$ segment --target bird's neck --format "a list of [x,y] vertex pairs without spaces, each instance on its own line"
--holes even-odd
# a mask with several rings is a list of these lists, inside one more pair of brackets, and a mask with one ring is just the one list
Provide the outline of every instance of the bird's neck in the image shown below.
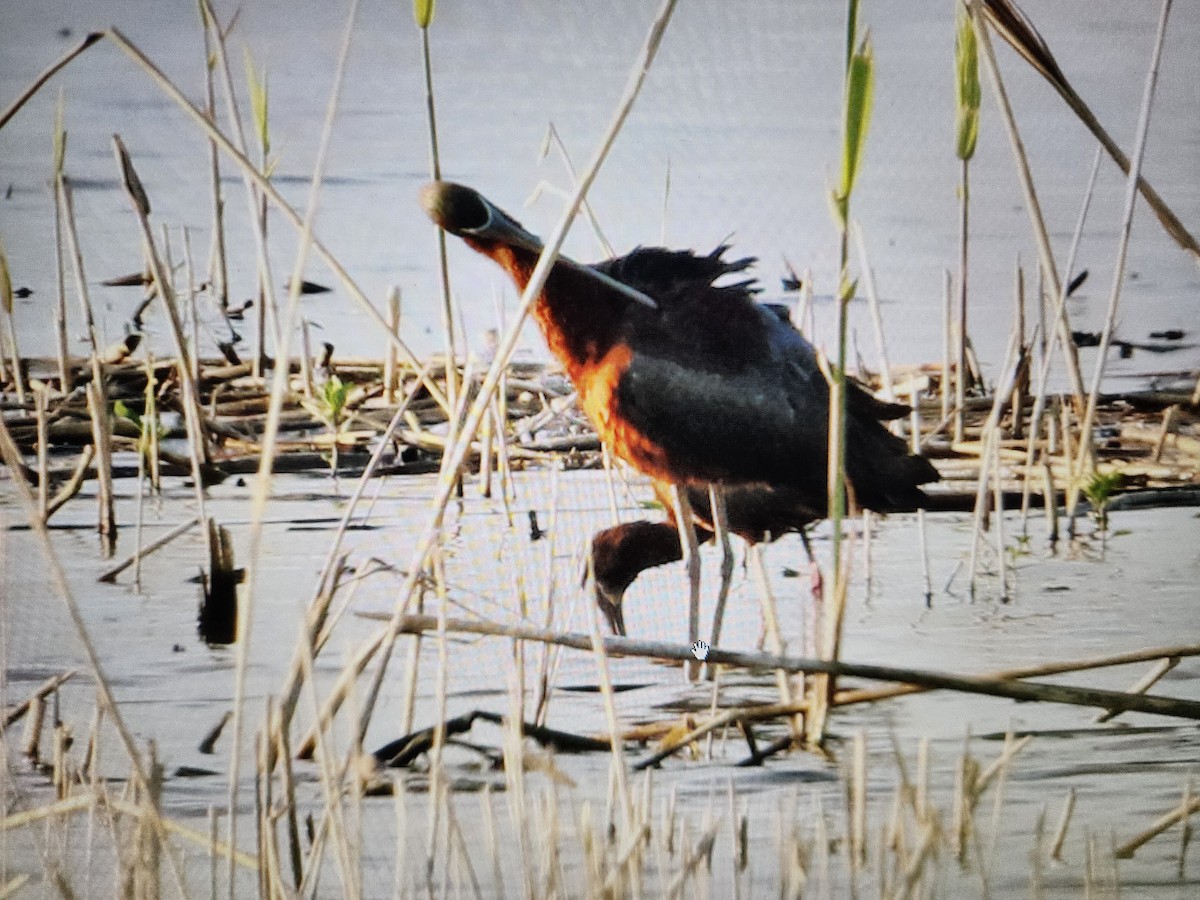
[[[576,269],[556,263],[534,307],[534,315],[551,351],[564,367],[573,381],[588,368],[604,358],[617,340],[621,311],[629,301]],[[506,270],[519,289],[525,291],[538,258],[532,252],[503,245],[478,248]]]

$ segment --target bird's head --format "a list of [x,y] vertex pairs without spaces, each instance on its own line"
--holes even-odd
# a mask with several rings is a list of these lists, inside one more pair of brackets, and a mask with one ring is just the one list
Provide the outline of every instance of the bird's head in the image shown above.
[[[539,238],[526,230],[518,221],[473,189],[453,182],[435,181],[425,185],[420,191],[420,203],[433,222],[449,233],[461,238],[474,249],[490,257],[508,270],[522,288],[530,272],[524,264],[515,267],[512,252],[504,252],[503,248],[524,251],[538,257],[545,247]],[[657,303],[644,293],[590,266],[583,266],[560,254],[558,264],[650,309],[657,309]]]
[[488,244],[497,243],[539,254],[544,246],[537,237],[524,229],[519,222],[471,188],[449,181],[434,181],[425,185],[420,192],[421,205],[433,222],[451,234],[462,238],[482,250]]

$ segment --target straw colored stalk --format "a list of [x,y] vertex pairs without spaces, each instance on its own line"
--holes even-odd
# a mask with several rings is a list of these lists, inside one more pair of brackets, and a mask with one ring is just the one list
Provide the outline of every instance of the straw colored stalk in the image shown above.
[[[262,334],[263,323],[270,310],[277,354],[286,359],[286,355],[279,352],[279,337],[274,305],[274,283],[267,246],[266,233],[267,213],[264,195],[276,202],[267,172],[266,154],[268,150],[265,89],[256,92],[251,85],[251,98],[260,134],[261,166],[255,166],[249,159],[249,152],[226,49],[226,35],[209,0],[201,0],[203,21],[210,31],[215,64],[220,73],[228,114],[236,146],[236,160],[243,173],[249,220],[253,225],[257,266],[256,283],[259,289],[259,328],[253,372],[261,376]],[[190,112],[209,134],[210,140],[222,144],[216,138],[215,111],[210,117],[185,100]],[[157,70],[146,69],[162,84],[165,79]],[[107,33],[110,38],[119,35],[114,28]],[[228,152],[234,145],[221,146]]]
[[656,54],[676,1],[664,0],[653,22],[616,112],[576,191],[549,239],[531,274],[516,315],[500,345],[453,447],[448,450],[449,461],[443,468],[431,505],[429,521],[419,538],[389,626],[383,640],[383,656],[365,702],[359,732],[364,733],[386,674],[387,661],[399,631],[399,624],[410,608],[427,556],[439,535],[442,515],[457,482],[457,474],[463,463],[483,416],[490,406],[491,398],[512,355],[525,320],[543,288],[583,196],[590,186],[613,144],[638,94]]
[[[1010,142],[1026,208],[1029,214],[1038,252],[1041,269],[1054,295],[1058,297],[1063,287],[1055,264],[1047,230],[1024,147],[997,63],[980,7],[982,0],[971,0],[972,18],[981,53]],[[1072,392],[1078,409],[1083,410],[1085,393],[1076,350],[1070,335],[1070,327],[1064,305],[1059,311],[1056,323],[1064,350]]]
[[[427,128],[428,133],[431,176],[433,180],[441,180],[442,175],[438,136],[429,31],[433,20],[435,4],[430,0],[417,0],[414,4],[414,19],[420,32]],[[457,353],[451,288],[447,255],[445,232],[439,228],[436,233],[442,321],[444,332],[446,367],[446,390],[451,408],[455,406],[458,389]],[[456,423],[452,422],[450,436],[454,434]]]
[[[248,538],[249,549],[244,599],[237,621],[238,650],[235,671],[233,731],[229,773],[229,826],[230,842],[236,844],[239,777],[246,685],[257,581],[261,562],[262,532],[282,405],[288,386],[289,368],[285,363],[275,365],[266,427],[261,442],[261,459],[252,497],[251,522]],[[354,0],[349,9],[315,162],[305,216],[300,228],[301,234],[290,282],[286,317],[277,337],[276,351],[279,359],[285,361],[290,358],[290,340],[299,305],[300,287],[309,248],[316,245],[312,232],[312,224],[316,214],[326,159],[359,3]],[[234,887],[232,867],[229,873],[229,891],[232,900]]]
[[[207,141],[209,150],[208,167],[211,200],[212,234],[208,273],[211,294],[223,315],[227,309],[229,292],[225,224],[225,199],[221,183],[220,148],[211,138]],[[216,58],[210,26],[217,27],[208,17],[206,4],[199,2],[198,7],[202,28],[205,101],[204,112],[211,123],[216,124],[216,106],[214,76]]]
[[[974,516],[974,524],[969,568],[970,590],[972,598],[975,592],[978,552],[987,510],[987,492],[989,481],[989,472],[999,439],[999,422],[1005,399],[1010,394],[1016,375],[1018,351],[1020,337],[1015,328],[1012,333],[1002,370],[1002,381],[994,391],[992,407],[981,429],[980,465]],[[998,471],[994,477],[998,482]]]
[[1140,847],[1178,822],[1187,820],[1190,816],[1200,811],[1200,798],[1189,798],[1173,810],[1165,814],[1141,833],[1119,845],[1114,851],[1116,858],[1121,859],[1127,859],[1132,858]]
[[1088,461],[1095,452],[1091,431],[1095,419],[1100,387],[1103,377],[1107,355],[1116,321],[1138,193],[1138,180],[1143,160],[1161,57],[1172,0],[1163,0],[1155,42],[1145,83],[1134,150],[1129,169],[1112,283],[1105,321],[1096,353],[1096,363],[1080,430],[1080,443],[1074,467],[1074,475],[1068,487],[1068,513],[1073,516]]

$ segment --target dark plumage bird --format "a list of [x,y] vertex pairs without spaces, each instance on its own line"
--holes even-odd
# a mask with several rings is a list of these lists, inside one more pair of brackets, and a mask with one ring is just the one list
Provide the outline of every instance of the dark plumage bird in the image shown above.
[[[560,257],[533,309],[548,345],[575,384],[582,407],[613,452],[657,482],[701,489],[714,481],[745,495],[786,500],[738,504],[748,513],[730,526],[743,535],[779,534],[826,515],[829,390],[814,348],[777,312],[754,301],[753,279],[717,284],[722,278],[746,271],[755,259],[726,260],[726,245],[706,255],[657,248],[638,248],[628,254],[588,267]],[[925,458],[908,454],[906,444],[880,423],[904,413],[905,407],[880,402],[855,385],[848,389],[846,467],[851,496],[858,506],[881,512],[914,510],[926,504],[920,485],[938,480],[937,472]],[[521,289],[527,284],[543,244],[514,219],[470,187],[436,181],[422,189],[421,203],[434,222],[504,268]],[[791,509],[790,526],[779,528],[778,517]],[[663,531],[648,532],[663,541]]]

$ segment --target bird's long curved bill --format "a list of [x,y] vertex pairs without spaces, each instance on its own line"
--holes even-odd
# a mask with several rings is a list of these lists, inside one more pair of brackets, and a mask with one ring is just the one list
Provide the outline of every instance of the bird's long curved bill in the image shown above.
[[[420,194],[421,205],[434,222],[451,234],[499,242],[517,248],[540,254],[544,246],[540,239],[526,230],[504,211],[471,188],[450,182],[436,181],[425,185]],[[558,262],[651,309],[657,309],[658,304],[646,294],[592,268],[560,255]]]

